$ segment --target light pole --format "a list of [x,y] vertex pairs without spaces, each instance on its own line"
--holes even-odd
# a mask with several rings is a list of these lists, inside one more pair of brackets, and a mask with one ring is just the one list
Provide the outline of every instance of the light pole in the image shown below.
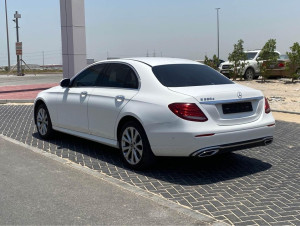
[[[16,23],[16,31],[17,43],[19,43],[19,32],[18,19],[21,18],[21,14],[17,13],[19,12],[17,10],[14,15],[14,18],[16,19],[12,20]],[[17,52],[17,75],[19,76],[21,75],[20,60],[20,56]]]
[[218,62],[219,60],[219,12],[220,8],[215,8],[217,11],[217,39],[218,53]]
[[7,40],[7,44],[8,60],[8,71],[10,71],[10,66],[11,68],[10,61],[10,52],[9,43],[9,39],[8,24],[7,9],[7,0],[5,0],[5,6],[6,22],[6,26]]

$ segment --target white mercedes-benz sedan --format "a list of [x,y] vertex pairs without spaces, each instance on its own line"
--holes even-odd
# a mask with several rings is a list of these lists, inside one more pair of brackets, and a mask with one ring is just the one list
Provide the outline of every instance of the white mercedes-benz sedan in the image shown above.
[[59,131],[105,144],[120,149],[123,160],[130,168],[139,169],[147,167],[153,162],[156,156],[189,156],[204,157],[226,152],[266,145],[272,143],[275,124],[268,102],[262,92],[251,88],[236,84],[208,66],[189,60],[170,58],[147,58],[149,57],[101,61],[87,67],[80,72],[71,79],[63,79],[59,86],[48,89],[38,94],[34,106],[34,118],[38,133],[44,139],[50,138],[54,131]]

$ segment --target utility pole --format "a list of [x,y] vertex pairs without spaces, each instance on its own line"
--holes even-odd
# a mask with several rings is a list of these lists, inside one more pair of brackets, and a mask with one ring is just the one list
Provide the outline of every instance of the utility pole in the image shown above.
[[8,70],[9,72],[11,67],[10,60],[10,54],[9,39],[8,24],[7,8],[7,0],[5,0],[5,7],[6,21],[6,25],[7,41],[7,45],[8,61]]
[[45,67],[44,60],[44,51],[42,52],[43,56],[43,71],[45,68],[44,65]]
[[[17,10],[14,15],[14,18],[16,19],[12,20],[16,23],[16,29],[17,43],[19,43],[19,32],[18,19],[21,18],[21,14],[20,13],[19,15]],[[17,54],[17,75],[19,76],[21,75],[20,62],[20,56],[21,55]]]
[[220,60],[219,55],[219,12],[220,8],[216,8],[217,12],[217,39],[218,53],[218,61],[219,63],[219,58]]

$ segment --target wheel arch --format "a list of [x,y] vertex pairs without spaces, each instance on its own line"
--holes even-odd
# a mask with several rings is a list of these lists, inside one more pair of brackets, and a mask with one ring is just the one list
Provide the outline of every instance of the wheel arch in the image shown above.
[[255,70],[253,66],[251,65],[247,67],[245,67],[244,72],[243,76],[244,75],[245,77],[246,72],[248,69],[252,69],[254,72],[255,75]]
[[[48,108],[47,105],[43,99],[41,98],[40,98],[36,100],[34,104],[34,121],[36,125],[36,116],[38,107],[42,104],[44,104],[48,110]],[[50,116],[50,113],[49,114]]]
[[119,121],[117,125],[116,131],[116,135],[118,142],[120,137],[120,132],[123,126],[124,125],[128,122],[133,121],[138,122],[136,123],[140,124],[144,131],[147,136],[145,129],[143,125],[138,118],[132,115],[126,115],[122,117]]

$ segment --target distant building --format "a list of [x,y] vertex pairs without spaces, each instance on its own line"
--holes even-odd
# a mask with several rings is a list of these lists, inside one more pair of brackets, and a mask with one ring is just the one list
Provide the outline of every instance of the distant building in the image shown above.
[[46,65],[40,66],[42,70],[62,70],[63,68],[63,66],[61,65],[56,64],[52,64],[50,65]]
[[95,63],[95,60],[93,59],[86,59],[87,63],[87,65],[89,65]]
[[27,66],[23,64],[22,63],[22,68],[23,70],[27,70],[28,68],[28,67],[32,70],[42,70],[41,66],[37,64],[27,64]]

